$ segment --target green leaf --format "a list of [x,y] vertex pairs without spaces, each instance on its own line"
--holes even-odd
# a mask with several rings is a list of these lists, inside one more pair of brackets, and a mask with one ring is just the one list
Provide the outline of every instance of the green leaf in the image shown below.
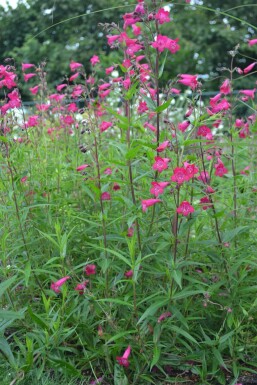
[[106,106],[105,108],[110,114],[114,116],[120,121],[124,123],[128,128],[129,122],[128,118],[119,114],[119,113],[112,109]]
[[138,88],[139,81],[136,81],[129,89],[125,95],[125,100],[131,100],[136,92]]
[[220,351],[215,348],[214,347],[212,351],[214,356],[219,364],[219,366],[224,367],[226,370],[227,368],[227,367],[221,355]]
[[223,242],[228,242],[232,240],[239,234],[243,233],[248,232],[249,228],[249,226],[240,226],[232,230],[227,231],[224,233],[222,238]]
[[155,102],[149,97],[143,94],[141,94],[142,99],[146,102],[149,109],[155,111],[157,107]]
[[153,367],[153,366],[157,364],[159,360],[161,351],[158,345],[155,345],[154,347],[153,356],[150,366],[150,371]]
[[145,319],[150,316],[153,316],[157,311],[158,310],[163,306],[168,305],[166,304],[170,301],[169,300],[168,298],[163,299],[163,297],[158,300],[159,301],[149,306],[149,307],[143,314],[138,321],[137,324],[139,324]]
[[0,319],[3,320],[10,320],[23,319],[24,317],[24,313],[26,309],[24,309],[18,312],[10,310],[0,310]]
[[168,328],[171,330],[172,330],[178,334],[183,336],[190,341],[197,345],[199,345],[197,341],[196,341],[194,337],[192,337],[189,333],[182,329],[174,325],[172,325]]
[[134,329],[131,330],[119,333],[109,339],[106,343],[106,345],[107,345],[112,342],[124,337],[125,336],[131,334],[139,333],[138,332],[138,330]]
[[0,136],[0,140],[1,142],[8,143],[8,139],[4,136]]
[[160,67],[159,72],[158,78],[160,79],[163,73],[167,57],[168,51],[166,51],[164,59]]
[[133,308],[133,305],[131,303],[121,300],[114,298],[102,298],[96,301],[97,302],[107,302],[114,303],[125,306]]
[[0,349],[4,355],[8,360],[11,366],[15,367],[16,365],[16,363],[12,352],[10,346],[5,338],[1,336],[0,339]]
[[30,306],[28,308],[28,313],[33,321],[39,326],[40,326],[40,328],[48,330],[48,324],[39,316],[34,313],[33,312]]
[[158,107],[156,108],[156,112],[159,113],[167,109],[171,103],[171,101],[174,99],[170,99]]
[[0,284],[0,297],[4,294],[7,289],[14,283],[17,277],[18,276],[14,276],[4,281]]

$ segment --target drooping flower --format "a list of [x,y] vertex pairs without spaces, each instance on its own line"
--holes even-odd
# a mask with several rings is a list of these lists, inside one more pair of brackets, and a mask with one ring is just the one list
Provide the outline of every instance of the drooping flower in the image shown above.
[[174,182],[178,183],[179,185],[190,179],[188,174],[185,168],[180,168],[178,167],[174,169],[173,174],[171,177],[171,180]]
[[204,125],[202,126],[200,126],[197,131],[197,136],[207,137],[206,138],[206,139],[211,140],[213,139],[213,136],[211,131],[210,128]]
[[243,90],[239,91],[240,93],[246,96],[251,99],[254,99],[254,95],[256,90],[256,88],[252,89]]
[[112,73],[115,68],[116,67],[112,66],[105,69],[106,76],[107,75],[108,75]]
[[255,62],[251,64],[245,68],[244,67],[243,73],[246,74],[250,72],[255,66],[257,63],[257,62]]
[[155,158],[155,162],[152,167],[152,169],[158,171],[160,173],[164,170],[168,168],[168,163],[170,162],[170,158],[163,158],[158,156],[156,157]]
[[257,44],[257,39],[252,39],[248,41],[248,45],[251,46]]
[[228,172],[228,170],[224,165],[222,161],[218,158],[218,163],[214,165],[215,169],[216,169],[215,171],[215,175],[221,177]]
[[76,71],[77,69],[83,66],[83,64],[76,62],[72,61],[70,64],[70,68],[72,72]]
[[34,67],[35,67],[35,65],[30,63],[22,63],[22,70],[23,72],[27,69]]
[[24,80],[25,82],[29,82],[27,81],[35,76],[37,75],[34,73],[29,73],[27,74],[23,74]]
[[160,8],[155,16],[155,18],[158,22],[159,24],[163,24],[171,21],[169,14],[169,11],[165,11],[165,9],[164,8]]
[[93,66],[94,66],[99,63],[100,63],[100,60],[98,56],[97,55],[93,55],[90,60],[90,61],[92,65]]
[[63,284],[69,279],[70,279],[70,276],[66,276],[64,277],[59,280],[55,282],[52,282],[50,287],[51,289],[52,290],[57,293],[60,293],[60,289]]
[[168,311],[169,312],[165,312],[160,315],[157,321],[159,323],[160,323],[167,318],[171,317],[172,315],[172,313]]
[[209,175],[208,171],[201,171],[201,172],[197,179],[202,182],[206,184],[209,183],[210,179],[210,175]]
[[96,268],[97,268],[95,264],[89,264],[85,266],[84,271],[86,274],[86,275],[90,276],[91,275],[95,275],[96,273]]
[[200,199],[200,203],[202,207],[203,210],[206,210],[211,207],[212,203],[211,205],[211,201],[209,197],[207,196],[205,196]]
[[220,88],[220,92],[224,94],[225,95],[230,94],[231,92],[231,88],[229,79],[225,79],[225,80],[222,84]]
[[179,78],[178,83],[180,83],[186,86],[188,86],[193,90],[195,90],[197,87],[198,86],[197,75],[182,74],[178,76],[180,76],[180,80]]
[[87,285],[89,282],[89,280],[87,280],[81,283],[78,283],[74,289],[74,290],[78,291],[80,295],[84,294],[85,288],[86,290]]
[[154,195],[156,197],[157,197],[161,194],[163,194],[165,187],[166,187],[171,183],[169,182],[159,182],[153,181],[152,183],[151,181],[152,187],[150,190],[150,193]]
[[88,164],[84,164],[79,166],[78,166],[76,170],[78,171],[82,171],[88,167],[90,166]]
[[170,141],[166,140],[168,141],[165,141],[158,146],[156,150],[158,152],[162,152],[170,145]]
[[63,88],[67,87],[67,84],[63,83],[64,84],[60,84],[56,86],[57,91],[60,92]]
[[38,93],[39,87],[37,84],[36,86],[35,86],[31,88],[29,88],[30,92],[34,95],[36,95]]
[[183,201],[179,206],[176,211],[178,213],[183,215],[184,216],[188,216],[189,214],[194,212],[195,211],[193,207],[188,201]]
[[117,182],[114,182],[113,189],[115,191],[120,190],[121,187],[120,186]]
[[186,171],[186,175],[187,174],[189,179],[192,179],[193,178],[195,174],[197,174],[199,170],[195,165],[196,164],[187,163],[189,162],[184,162],[184,167]]
[[124,273],[124,276],[127,278],[132,278],[133,277],[133,273],[134,273],[132,269]]
[[147,111],[148,111],[148,107],[146,102],[144,101],[140,101],[139,104],[137,111],[140,115],[141,114]]
[[141,30],[140,26],[135,25],[137,24],[132,24],[132,30],[134,35],[137,36],[141,34]]
[[148,200],[143,200],[141,201],[143,213],[144,212],[146,211],[148,207],[155,205],[157,203],[161,202],[161,200],[159,199],[146,199]]
[[178,123],[178,128],[181,132],[185,132],[186,130],[190,125],[190,121],[183,121],[185,122]]
[[132,347],[128,346],[124,353],[122,357],[117,356],[116,359],[119,365],[126,367],[130,366],[128,365],[130,364],[128,359],[131,353],[131,348]]
[[156,132],[157,130],[157,128],[151,124],[147,122],[145,124],[144,122],[144,127],[147,128],[149,128],[151,131]]
[[103,132],[107,130],[108,128],[112,126],[112,122],[104,121],[102,123],[101,121],[100,128],[100,132]]
[[101,195],[101,200],[106,200],[107,201],[111,200],[111,196],[109,192],[103,192]]
[[127,237],[132,237],[134,233],[134,227],[132,224],[132,226],[128,228],[127,233]]

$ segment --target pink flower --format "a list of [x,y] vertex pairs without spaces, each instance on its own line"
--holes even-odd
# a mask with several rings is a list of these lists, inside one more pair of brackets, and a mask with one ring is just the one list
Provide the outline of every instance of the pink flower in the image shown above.
[[229,79],[225,79],[225,80],[221,86],[220,88],[220,92],[226,95],[231,93],[231,90],[230,83]]
[[156,157],[155,158],[155,162],[152,167],[152,169],[158,171],[160,173],[164,170],[168,168],[168,164],[170,161],[170,159],[168,158],[162,158],[158,156]]
[[23,74],[24,78],[25,83],[26,82],[33,77],[37,75],[34,73],[29,73],[27,74]]
[[147,128],[149,128],[151,131],[156,132],[157,130],[157,128],[151,124],[147,122],[145,124],[144,122],[144,127]]
[[89,283],[89,280],[87,280],[82,283],[77,284],[74,290],[78,291],[80,295],[84,294],[84,292],[88,283]]
[[244,123],[243,119],[236,119],[235,123],[235,127],[240,128],[244,125]]
[[109,192],[103,192],[101,195],[101,200],[107,200],[105,201],[109,200],[107,201],[111,200],[111,196]]
[[132,79],[128,78],[124,80],[123,83],[124,88],[127,90],[130,88],[131,84],[131,80]]
[[84,164],[80,166],[78,166],[76,170],[78,171],[82,171],[88,167],[90,166],[88,164]]
[[159,145],[156,150],[158,152],[162,152],[170,145],[170,141],[165,141]]
[[201,175],[197,178],[198,180],[203,182],[204,183],[208,183],[210,180],[210,176],[208,172],[209,171],[203,171],[199,174]]
[[80,75],[79,72],[77,72],[69,78],[69,81],[72,82],[74,80]]
[[27,181],[28,177],[26,176],[25,176],[20,179],[21,183],[25,183]]
[[60,288],[69,278],[70,280],[70,276],[66,276],[64,277],[59,280],[50,284],[52,285],[50,286],[51,290],[52,290],[57,293],[60,293]]
[[122,357],[117,356],[116,359],[119,365],[126,367],[130,366],[129,365],[129,361],[128,359],[131,353],[131,348],[132,347],[128,346],[124,353]]
[[30,116],[26,124],[25,123],[26,128],[37,126],[39,124],[38,120],[39,116],[37,115],[34,115]]
[[250,166],[246,166],[241,172],[240,170],[240,174],[245,175],[249,175]]
[[139,104],[137,111],[140,115],[141,114],[147,111],[148,111],[147,103],[145,101],[141,101]]
[[128,228],[127,233],[127,237],[132,237],[134,233],[134,227],[132,224],[132,226]]
[[179,75],[181,79],[178,80],[178,82],[184,85],[188,86],[193,90],[195,90],[197,88],[198,84],[197,79],[197,75],[182,74],[180,75]]
[[84,271],[86,274],[86,275],[90,276],[91,275],[95,275],[96,273],[96,267],[97,269],[96,265],[92,264],[89,264],[85,266]]
[[94,66],[99,63],[100,63],[100,60],[98,56],[97,55],[93,55],[90,60],[90,61],[92,65],[93,66]]
[[187,174],[189,179],[193,178],[195,174],[197,174],[199,170],[195,165],[196,164],[191,164],[187,162],[184,162],[184,167],[186,171],[186,175]]
[[151,44],[153,48],[157,49],[159,52],[163,52],[165,50],[163,49],[168,49],[172,54],[176,53],[180,48],[180,47],[177,43],[178,39],[173,40],[167,37],[160,34],[159,34],[154,42]]
[[221,177],[228,172],[228,170],[224,165],[222,161],[218,158],[218,163],[214,165],[215,169],[216,169],[215,171],[215,175]]
[[72,61],[70,64],[70,68],[72,72],[77,71],[75,70],[83,66],[81,63],[76,62]]
[[107,168],[104,170],[104,174],[109,175],[113,174],[112,173],[112,169],[111,168]]
[[103,132],[107,130],[108,128],[112,126],[112,122],[104,121],[100,124],[100,132]]
[[150,190],[150,193],[154,195],[156,196],[154,197],[158,197],[161,193],[162,195],[166,186],[167,187],[170,183],[171,182],[157,182],[153,181],[152,183],[151,181],[152,187]]
[[169,15],[169,11],[166,11],[162,8],[160,8],[155,16],[155,19],[160,23],[158,24],[163,24],[171,21]]
[[255,62],[251,64],[244,69],[243,72],[245,74],[249,73],[254,67],[256,64],[256,62]]
[[37,84],[35,87],[29,88],[30,92],[34,95],[36,95],[38,93],[39,87]]
[[210,98],[210,106],[212,107],[216,105],[217,103],[221,98],[222,94],[220,93],[219,93],[212,98]]
[[256,88],[252,89],[244,90],[239,91],[240,93],[250,98],[250,99],[254,99],[254,95],[256,90]]
[[190,121],[185,121],[183,122],[178,124],[178,128],[181,132],[185,132],[186,130],[190,125]]
[[67,87],[67,84],[59,84],[61,85],[57,85],[56,88],[59,93],[63,88]]
[[172,89],[170,91],[174,94],[180,94],[181,92],[179,89],[175,88],[171,88]]
[[146,211],[148,207],[155,205],[157,203],[161,202],[161,200],[159,199],[146,199],[148,200],[143,200],[141,201],[143,213],[144,212]]
[[138,26],[134,24],[132,24],[132,27],[133,33],[136,37],[137,36],[141,34],[141,28]]
[[22,63],[22,69],[23,73],[25,70],[31,68],[36,66],[34,64],[26,63]]
[[108,75],[112,73],[115,68],[116,67],[113,66],[109,67],[105,69],[106,75]]
[[121,187],[120,186],[118,183],[114,182],[113,189],[115,191],[120,190]]
[[67,110],[71,112],[75,112],[74,113],[78,111],[78,106],[77,108],[76,103],[71,103],[67,106]]
[[202,209],[205,210],[206,210],[211,207],[211,202],[209,198],[210,197],[204,196],[206,197],[202,197],[200,200],[200,204],[202,205]]
[[251,46],[257,44],[257,39],[253,39],[248,41],[248,45]]
[[133,273],[134,273],[132,269],[124,273],[124,276],[127,278],[132,278],[133,277]]
[[178,183],[179,185],[190,179],[188,174],[185,168],[180,168],[178,167],[174,169],[173,174],[171,177],[171,180],[174,182]]
[[184,216],[188,216],[189,214],[194,212],[195,211],[193,207],[193,205],[192,207],[188,201],[183,201],[177,209],[176,212],[183,215]]
[[50,105],[48,104],[37,104],[36,107],[38,111],[43,111],[41,112],[46,111],[50,108]]
[[206,139],[211,140],[213,139],[213,136],[211,131],[210,128],[204,125],[202,126],[200,126],[197,131],[197,135],[200,136],[206,137]]
[[160,323],[167,318],[171,317],[172,315],[172,313],[168,311],[169,312],[165,312],[161,314],[157,321],[159,323]]

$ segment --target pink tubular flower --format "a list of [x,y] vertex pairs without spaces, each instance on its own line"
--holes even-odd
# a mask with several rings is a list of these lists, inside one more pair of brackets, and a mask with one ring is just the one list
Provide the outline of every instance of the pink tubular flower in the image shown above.
[[99,63],[100,63],[100,60],[98,56],[97,55],[93,55],[90,60],[90,61],[92,65],[93,66],[94,66]]
[[60,288],[69,278],[70,280],[70,276],[66,276],[57,281],[52,283],[51,284],[50,288],[56,293],[60,293]]
[[127,278],[132,278],[133,277],[133,273],[134,273],[132,269],[124,273],[124,276]]
[[248,41],[248,45],[251,46],[257,44],[257,39],[253,39]]
[[147,122],[145,124],[144,122],[144,127],[147,128],[149,128],[151,131],[156,132],[157,130],[157,128],[151,124]]
[[126,367],[130,366],[129,365],[129,361],[128,359],[131,353],[131,348],[132,347],[128,346],[124,353],[122,357],[117,356],[116,359],[119,365]]
[[134,227],[132,224],[132,226],[128,228],[127,233],[127,237],[132,237],[134,233]]
[[25,125],[26,128],[33,127],[37,126],[39,123],[38,118],[39,120],[39,116],[37,115],[33,115],[29,117],[27,123]]
[[180,83],[186,86],[188,86],[193,90],[195,90],[197,87],[198,86],[197,75],[182,74],[180,75],[179,75],[181,79],[178,80],[178,83]]
[[205,196],[200,199],[200,203],[202,207],[203,210],[206,210],[211,207],[211,199],[210,201],[209,197]]
[[69,78],[70,83],[71,82],[77,78],[80,74],[81,73],[77,72]]
[[206,184],[209,183],[210,179],[210,175],[209,175],[208,171],[202,171],[200,174],[197,179],[202,182]]
[[249,73],[254,67],[256,64],[256,62],[255,62],[251,64],[244,69],[243,72],[245,74]]
[[176,212],[183,215],[184,216],[188,216],[189,214],[194,212],[195,211],[193,207],[193,205],[192,207],[188,201],[183,201],[177,209]]
[[89,282],[89,280],[87,280],[82,283],[77,284],[75,288],[73,289],[77,291],[78,291],[80,295],[83,295],[87,285]]
[[58,85],[57,84],[56,88],[59,93],[63,88],[67,87],[67,84],[63,84],[65,83]]
[[162,152],[170,145],[170,141],[166,140],[168,141],[165,141],[158,146],[156,150],[158,152]]
[[107,175],[111,175],[112,173],[112,169],[111,168],[107,168],[104,170],[104,174]]
[[23,72],[27,69],[34,67],[35,67],[35,65],[30,63],[22,63],[22,70]]
[[161,314],[157,321],[159,323],[160,323],[167,318],[171,317],[172,315],[172,313],[168,311],[169,312],[165,312]]
[[174,182],[178,183],[179,185],[190,179],[188,174],[185,168],[180,168],[178,167],[174,169],[173,174],[171,177],[171,180]]
[[176,53],[180,48],[180,47],[177,43],[179,39],[178,38],[174,40],[160,34],[159,34],[154,42],[151,44],[153,48],[157,49],[159,52],[163,52],[165,50],[163,49],[168,49],[172,54]]
[[187,162],[184,162],[184,167],[186,171],[186,175],[187,174],[189,179],[193,178],[195,174],[197,174],[199,170],[195,165],[196,164],[191,164]]
[[90,276],[91,275],[95,275],[96,273],[96,265],[92,264],[89,264],[85,266],[84,271],[86,274],[86,275]]
[[[25,183],[27,181],[28,177],[26,176],[25,176],[20,179],[21,183]],[[242,173],[242,172],[241,171],[241,173]]]
[[216,169],[215,171],[215,175],[221,177],[228,172],[228,170],[224,165],[222,161],[218,158],[218,163],[214,165],[215,169]]
[[34,95],[36,95],[38,93],[39,87],[37,84],[36,86],[35,86],[31,88],[29,88],[30,92]]
[[82,171],[88,167],[90,166],[88,164],[84,164],[79,166],[78,166],[76,170],[78,171]]
[[166,187],[171,183],[169,182],[159,182],[153,181],[152,183],[151,181],[152,187],[150,190],[150,193],[154,195],[156,197],[157,197],[161,194],[163,194],[165,187]]
[[109,192],[103,192],[101,195],[101,200],[106,200],[107,201],[111,200],[111,196]]
[[244,90],[239,91],[240,93],[246,96],[251,99],[254,99],[254,95],[256,90],[256,88],[252,89]]
[[168,158],[162,158],[158,156],[156,157],[155,158],[155,162],[152,167],[152,169],[158,171],[160,173],[164,170],[168,168],[168,164],[170,161],[170,159]]
[[120,190],[121,187],[120,186],[117,182],[114,182],[113,189],[115,191]]
[[28,82],[28,80],[37,75],[34,73],[29,73],[27,74],[23,74],[24,78],[24,81],[27,82]]
[[148,111],[148,107],[146,102],[145,101],[141,101],[139,104],[137,111],[140,115],[141,114],[147,111]]
[[159,199],[146,199],[148,200],[143,200],[141,201],[143,213],[144,212],[146,211],[148,207],[155,205],[157,203],[161,202],[161,200]]
[[141,30],[140,26],[138,26],[134,24],[132,26],[132,30],[134,35],[137,36],[141,34]]
[[222,84],[220,88],[220,92],[224,94],[225,95],[230,94],[231,92],[230,82],[229,79],[225,79],[225,80]]
[[200,126],[197,131],[197,136],[207,137],[206,138],[206,139],[211,140],[213,139],[213,136],[211,131],[210,128],[204,125],[202,126]]
[[83,66],[81,63],[76,62],[72,61],[70,64],[70,68],[72,72],[77,71],[75,70]]
[[107,75],[108,75],[112,73],[115,68],[116,67],[112,66],[105,69],[106,76]]
[[176,88],[172,88],[170,89],[171,93],[175,94],[179,94],[182,92],[178,89]]
[[103,132],[107,130],[108,128],[112,126],[112,122],[103,121],[100,125],[100,132]]
[[185,121],[183,122],[178,124],[178,128],[181,132],[185,132],[186,130],[190,125],[190,121]]
[[166,11],[162,8],[160,8],[155,16],[155,18],[158,22],[159,24],[163,24],[171,21],[170,17],[169,16],[169,11]]

